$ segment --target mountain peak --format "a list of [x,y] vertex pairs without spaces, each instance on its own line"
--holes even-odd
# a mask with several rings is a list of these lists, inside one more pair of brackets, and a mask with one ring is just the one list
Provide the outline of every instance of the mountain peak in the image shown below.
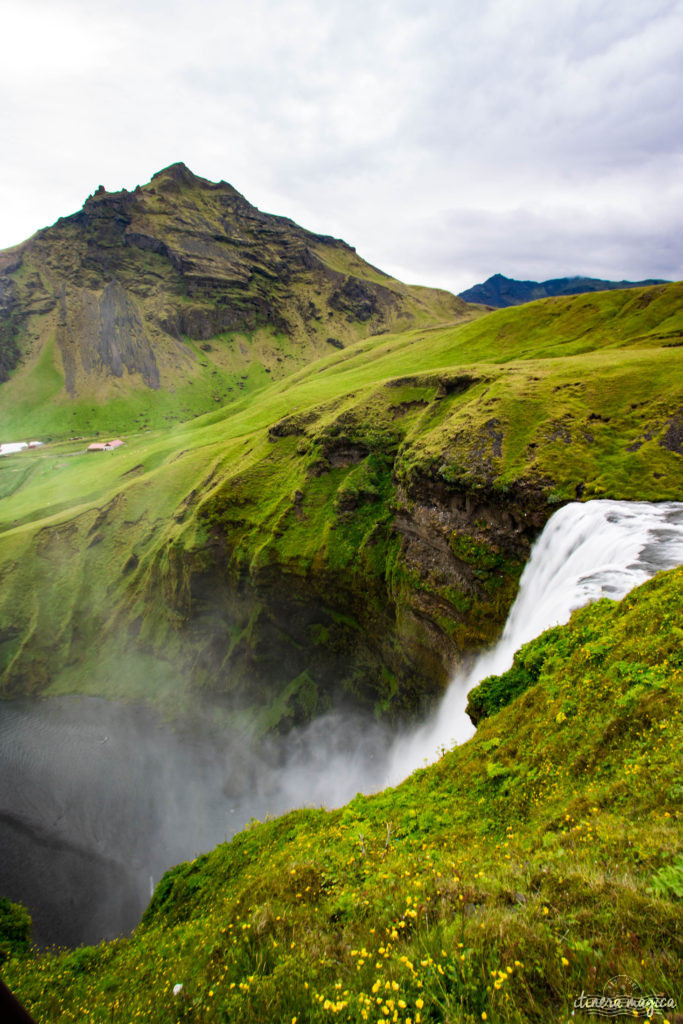
[[224,180],[215,182],[196,174],[183,162],[178,161],[160,170],[153,175],[148,185],[142,187],[143,191],[150,186],[166,194],[179,194],[183,188],[225,193],[242,201],[250,210],[256,210],[247,201],[238,190]]
[[195,185],[199,183],[214,184],[207,180],[196,175],[190,170],[184,162],[180,161],[172,164],[160,170],[152,175],[151,182],[158,182],[165,179],[169,179],[180,185]]
[[499,308],[520,304],[542,298],[599,291],[640,287],[669,283],[660,279],[650,279],[636,282],[628,281],[614,281],[584,277],[579,275],[548,280],[541,282],[515,280],[498,273],[487,279],[484,283],[476,285],[460,293],[459,297],[468,302],[479,303]]
[[[182,161],[159,170],[146,185],[110,192],[101,185],[78,212],[61,219],[12,252],[0,256],[0,383],[7,381],[25,354],[41,345],[57,346],[68,398],[131,392],[185,389],[194,410],[203,412],[245,388],[247,379],[262,383],[371,333],[408,326],[412,321],[461,317],[467,307],[453,296],[413,290],[371,268],[346,243],[309,232],[288,219],[261,212],[225,181],[212,182],[193,173]],[[191,413],[179,400],[175,418]],[[139,408],[153,408],[145,398]]]

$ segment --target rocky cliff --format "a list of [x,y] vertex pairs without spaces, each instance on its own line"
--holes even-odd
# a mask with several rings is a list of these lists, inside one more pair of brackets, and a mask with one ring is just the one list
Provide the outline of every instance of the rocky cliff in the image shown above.
[[107,192],[101,187],[87,199],[82,210],[41,231],[21,246],[0,254],[0,382],[5,381],[2,422],[10,424],[29,386],[55,407],[54,432],[65,434],[74,426],[97,427],[97,415],[70,423],[79,401],[102,404],[140,391],[145,413],[154,419],[155,404],[143,396],[149,389],[176,393],[172,417],[181,420],[273,379],[368,334],[465,315],[468,305],[448,293],[407,287],[365,263],[346,242],[306,231],[290,220],[260,212],[226,182],[213,183],[193,174],[184,164],[174,164],[134,191]]
[[[560,299],[493,313],[470,322],[371,335],[296,372],[202,418],[166,431],[127,434],[124,446],[102,457],[84,454],[82,441],[57,443],[0,463],[0,613],[0,677],[3,694],[83,692],[161,703],[177,714],[201,704],[197,694],[209,694],[239,721],[264,729],[285,728],[343,701],[386,715],[411,715],[441,691],[453,668],[467,652],[490,642],[501,628],[534,537],[557,505],[576,498],[601,497],[656,500],[679,497],[682,402],[679,347],[683,331],[681,285],[673,285]],[[111,358],[117,338],[121,364],[142,341],[132,320],[124,337],[121,281],[102,293]],[[161,401],[163,386],[144,388]]]

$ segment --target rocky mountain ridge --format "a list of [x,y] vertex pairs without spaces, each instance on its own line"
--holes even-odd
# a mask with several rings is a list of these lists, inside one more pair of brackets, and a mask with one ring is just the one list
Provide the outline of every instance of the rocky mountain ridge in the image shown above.
[[94,400],[98,406],[132,391],[195,389],[191,410],[178,398],[177,419],[204,411],[238,391],[259,386],[367,334],[466,315],[467,304],[447,293],[405,286],[360,259],[353,248],[340,240],[306,231],[287,218],[262,213],[226,182],[210,183],[179,163],[155,174],[147,185],[110,194],[101,186],[76,213],[39,232],[23,244],[0,254],[0,382],[5,381],[5,409],[50,375],[62,378],[59,389],[51,379],[49,397],[68,410],[69,400]]
[[511,279],[499,273],[492,276],[485,281],[458,294],[460,298],[472,303],[479,303],[496,308],[503,308],[524,303],[542,298],[618,289],[634,288],[669,283],[660,279],[650,279],[637,282],[625,281],[614,281],[578,276],[566,277],[539,282]]

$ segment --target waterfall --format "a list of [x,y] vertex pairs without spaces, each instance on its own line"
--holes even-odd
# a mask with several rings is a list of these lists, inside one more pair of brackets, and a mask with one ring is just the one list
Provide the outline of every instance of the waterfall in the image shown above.
[[487,676],[504,672],[512,665],[513,655],[521,646],[554,625],[567,622],[572,611],[603,596],[618,600],[657,572],[683,563],[683,503],[642,503],[608,500],[593,500],[586,503],[570,503],[559,510],[550,519],[534,547],[520,581],[519,591],[499,641],[455,675],[436,713],[414,731],[398,738],[391,752],[386,784],[396,784],[417,768],[436,759],[442,749],[467,740],[475,730],[465,712],[468,692]]
[[117,705],[98,698],[68,697],[0,703],[0,893],[30,906],[35,922],[34,936],[40,943],[91,943],[126,932],[137,923],[157,877],[168,867],[231,836],[255,816],[264,817],[307,805],[342,806],[358,792],[370,793],[396,783],[438,755],[441,748],[467,739],[474,731],[465,713],[467,692],[485,676],[507,670],[517,649],[548,627],[567,620],[572,610],[602,596],[619,598],[659,570],[683,563],[683,505],[595,501],[569,505],[556,512],[535,544],[500,641],[474,659],[455,676],[437,712],[426,723],[393,737],[385,724],[337,709],[282,737],[262,737],[254,747],[236,737],[218,736],[200,723],[177,732],[148,709]]

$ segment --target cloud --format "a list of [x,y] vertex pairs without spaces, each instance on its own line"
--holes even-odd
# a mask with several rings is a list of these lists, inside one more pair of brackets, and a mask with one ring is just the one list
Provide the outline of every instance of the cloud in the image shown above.
[[292,217],[308,228],[342,236],[373,262],[421,283],[436,283],[457,290],[475,282],[483,265],[513,275],[516,267],[535,266],[547,277],[561,264],[576,273],[602,267],[606,276],[682,276],[681,251],[673,230],[680,197],[683,9],[678,1],[569,0],[549,7],[538,0],[490,0],[478,5],[438,0],[427,6],[408,0],[368,4],[359,0],[256,0],[247,7],[223,0],[122,3],[5,0],[4,15],[12,50],[0,71],[0,130],[8,143],[0,177],[0,246],[18,242],[37,228],[77,208],[97,185],[131,188],[179,158],[201,175],[228,180],[260,208]]

